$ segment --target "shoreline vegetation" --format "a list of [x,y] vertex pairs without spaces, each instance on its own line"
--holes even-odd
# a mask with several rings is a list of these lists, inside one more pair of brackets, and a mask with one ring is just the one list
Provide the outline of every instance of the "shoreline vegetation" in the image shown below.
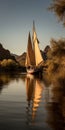
[[4,49],[1,43],[0,44],[0,73],[10,73],[14,72],[12,73],[17,72],[21,72],[19,71],[23,72],[27,71],[26,70],[25,66],[21,65],[16,59],[14,55],[10,53],[10,51],[5,49],[5,47]]
[[22,66],[21,66],[17,63],[10,59],[6,60],[5,58],[2,62],[1,60],[0,69],[0,73],[9,73],[22,72],[26,72],[26,68]]
[[56,40],[52,39],[51,41],[50,48],[47,53],[47,59],[45,63],[45,64],[47,67],[45,71],[45,73],[47,76],[48,77],[50,78],[48,79],[54,81],[55,79],[56,77],[56,79],[59,78],[65,78],[65,39]]

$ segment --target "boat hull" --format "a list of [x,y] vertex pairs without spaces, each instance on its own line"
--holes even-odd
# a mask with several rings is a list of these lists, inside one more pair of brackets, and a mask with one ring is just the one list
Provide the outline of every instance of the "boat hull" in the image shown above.
[[33,74],[34,72],[35,71],[31,69],[27,69],[27,73],[29,74]]
[[38,67],[40,68],[28,69],[27,68],[27,73],[30,74],[35,74],[33,75],[37,74],[42,73],[43,69],[42,67]]

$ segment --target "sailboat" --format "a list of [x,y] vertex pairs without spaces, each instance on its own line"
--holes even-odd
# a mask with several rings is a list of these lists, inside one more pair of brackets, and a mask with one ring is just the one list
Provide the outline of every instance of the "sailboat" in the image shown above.
[[27,73],[34,74],[40,72],[42,69],[42,63],[44,62],[40,51],[39,45],[39,41],[37,37],[37,35],[35,29],[35,25],[33,21],[33,32],[32,41],[31,38],[30,31],[29,34],[28,39],[27,52],[25,65],[26,67]]

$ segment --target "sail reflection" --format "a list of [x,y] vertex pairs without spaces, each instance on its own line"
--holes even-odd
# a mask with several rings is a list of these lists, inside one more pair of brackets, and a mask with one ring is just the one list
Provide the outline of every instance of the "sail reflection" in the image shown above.
[[27,123],[30,124],[28,123],[32,123],[36,120],[35,119],[37,112],[39,106],[41,101],[43,89],[43,85],[39,79],[35,79],[33,78],[35,77],[30,75],[26,77],[26,85],[27,99],[27,109],[26,107],[27,111]]

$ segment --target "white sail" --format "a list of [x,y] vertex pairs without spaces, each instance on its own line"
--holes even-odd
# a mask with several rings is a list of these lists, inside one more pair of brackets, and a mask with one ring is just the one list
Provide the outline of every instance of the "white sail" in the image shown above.
[[35,26],[33,21],[33,35],[32,39],[33,37],[32,41],[33,39],[33,44],[35,55],[36,66],[38,66],[43,60],[39,47],[39,43],[35,29]]

